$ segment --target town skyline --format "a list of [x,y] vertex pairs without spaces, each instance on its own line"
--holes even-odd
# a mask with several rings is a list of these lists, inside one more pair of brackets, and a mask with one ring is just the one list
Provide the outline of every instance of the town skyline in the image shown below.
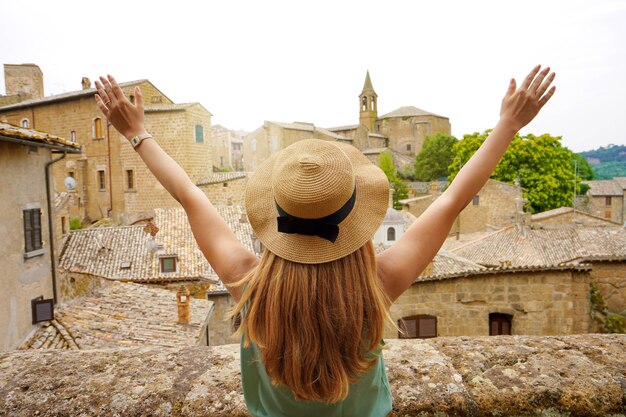
[[[149,20],[142,20],[146,4],[125,4],[121,15],[117,8],[123,4],[112,0],[105,9],[74,2],[64,2],[62,14],[58,6],[33,0],[28,25],[11,20],[0,29],[1,39],[11,39],[0,52],[0,61],[7,64],[35,63],[43,70],[45,95],[79,90],[83,75],[92,80],[108,71],[121,82],[147,78],[168,93],[173,102],[198,101],[214,115],[212,123],[251,132],[268,120],[286,122],[303,121],[327,128],[358,123],[358,96],[368,69],[379,98],[379,116],[408,105],[450,118],[455,137],[491,128],[497,121],[500,102],[511,76],[519,80],[537,63],[549,65],[557,72],[557,93],[544,110],[522,133],[561,135],[563,145],[578,153],[611,144],[625,144],[626,118],[622,117],[626,98],[626,48],[621,41],[626,34],[621,22],[626,15],[625,1],[525,3],[526,9],[513,9],[510,5],[483,1],[469,5],[454,0],[432,4],[376,3],[320,3],[296,6],[283,2],[206,5],[192,5],[174,10],[150,4]],[[48,31],[44,37],[31,28],[46,27],[50,15],[55,15],[55,31]],[[7,15],[18,15],[17,5],[6,4]]]

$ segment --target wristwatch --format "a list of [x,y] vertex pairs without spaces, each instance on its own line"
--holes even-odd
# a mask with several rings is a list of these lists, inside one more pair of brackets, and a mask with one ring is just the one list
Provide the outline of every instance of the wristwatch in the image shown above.
[[134,149],[136,150],[139,145],[141,144],[143,140],[147,139],[152,138],[152,135],[146,133],[144,134],[138,135],[131,138],[130,137],[130,142]]

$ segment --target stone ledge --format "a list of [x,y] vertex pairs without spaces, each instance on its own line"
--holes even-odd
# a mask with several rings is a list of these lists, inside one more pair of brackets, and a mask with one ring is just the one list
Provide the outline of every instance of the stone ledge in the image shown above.
[[[624,416],[626,410],[626,335],[579,335],[550,337],[518,336],[438,338],[427,340],[389,340],[384,353],[394,399],[393,416],[570,416]],[[80,351],[15,351],[0,353],[0,416],[248,416],[241,392],[237,345],[175,349],[151,348]]]

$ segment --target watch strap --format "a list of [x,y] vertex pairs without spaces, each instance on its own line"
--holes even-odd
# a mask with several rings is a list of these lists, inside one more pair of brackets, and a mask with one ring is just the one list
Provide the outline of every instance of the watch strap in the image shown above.
[[147,139],[152,138],[152,135],[146,133],[144,134],[138,135],[131,138],[130,141],[131,144],[135,150],[140,145],[143,140]]

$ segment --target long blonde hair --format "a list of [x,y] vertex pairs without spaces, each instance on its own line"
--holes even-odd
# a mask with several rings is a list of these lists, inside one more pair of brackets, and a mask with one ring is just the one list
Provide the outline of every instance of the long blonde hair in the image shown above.
[[252,342],[259,347],[262,362],[273,384],[283,385],[292,390],[296,399],[334,403],[347,397],[350,383],[354,383],[378,358],[370,353],[380,347],[385,320],[392,322],[389,313],[389,301],[377,276],[375,252],[371,240],[358,250],[338,260],[320,264],[304,264],[288,261],[266,250],[258,266],[237,284],[245,287],[241,298],[230,313],[234,316],[241,314],[243,318],[236,335],[243,336],[244,346]]

